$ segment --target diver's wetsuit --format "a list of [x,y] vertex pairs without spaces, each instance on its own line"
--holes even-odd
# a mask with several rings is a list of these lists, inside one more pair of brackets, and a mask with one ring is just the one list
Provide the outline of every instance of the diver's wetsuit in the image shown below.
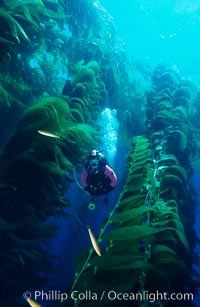
[[84,168],[81,175],[81,183],[85,190],[89,193],[94,196],[98,196],[106,194],[112,190],[116,186],[117,182],[117,177],[115,173],[110,166],[106,165],[102,165],[99,170],[95,172],[94,173],[90,167],[84,167]]

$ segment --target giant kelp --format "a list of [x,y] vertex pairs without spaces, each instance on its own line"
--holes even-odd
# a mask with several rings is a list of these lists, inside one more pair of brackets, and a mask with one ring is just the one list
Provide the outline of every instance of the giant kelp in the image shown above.
[[[67,103],[64,99],[57,97],[48,97],[43,99],[36,104],[26,110],[22,115],[13,135],[2,151],[0,159],[1,219],[0,231],[3,244],[1,249],[2,277],[2,285],[3,301],[5,305],[9,303],[16,294],[20,294],[27,289],[31,289],[35,285],[39,286],[41,281],[37,273],[46,274],[52,261],[50,256],[46,254],[41,245],[43,241],[53,235],[54,227],[45,222],[49,216],[56,215],[61,215],[65,216],[65,208],[70,205],[65,196],[65,191],[71,180],[74,165],[85,151],[87,151],[94,142],[95,130],[86,124],[78,124],[73,121],[70,109]],[[37,133],[44,130],[58,136],[57,138],[50,137]]]
[[0,9],[1,25],[1,33],[0,42],[2,58],[0,59],[5,61],[10,59],[12,55],[16,55],[16,49],[20,50],[18,46],[24,42],[28,43],[33,46],[34,40],[37,35],[38,41],[42,42],[41,31],[41,22],[47,27],[52,27],[56,22],[50,22],[48,18],[57,18],[61,19],[65,18],[63,6],[60,1],[56,1],[53,8],[52,1],[46,1],[25,1],[21,2],[17,1],[5,1],[4,6]]
[[72,75],[71,80],[67,80],[67,81],[63,90],[63,95],[67,95],[69,105],[74,119],[78,122],[87,122],[93,124],[97,120],[99,113],[102,108],[101,104],[102,100],[102,93],[104,89],[104,85],[100,77],[99,72],[100,68],[99,64],[95,61],[91,61],[86,64],[82,60],[74,65],[74,72]]
[[[31,105],[37,101],[38,97],[42,95],[44,91],[52,89],[50,93],[52,95],[58,94],[57,83],[53,80],[52,76],[54,72],[52,65],[47,66],[43,65],[42,69],[31,69],[30,64],[31,57],[38,51],[42,60],[42,50],[45,55],[49,45],[48,35],[51,31],[56,40],[57,33],[53,33],[52,29],[58,22],[62,23],[67,16],[65,15],[62,1],[55,1],[55,3],[48,1],[2,1],[0,11],[0,22],[1,32],[0,39],[1,57],[0,61],[1,79],[1,88],[8,93],[10,104],[10,108],[5,112],[1,112],[2,117],[1,120],[1,148],[4,141],[7,141],[8,137],[17,121],[19,115],[27,105]],[[45,77],[45,73],[52,78],[52,83],[49,82],[49,78]],[[13,125],[10,125],[10,118],[12,118]]]
[[[23,3],[8,1],[9,13],[12,17],[12,22],[20,25],[19,30],[29,38],[25,41],[19,39],[15,44],[15,52],[9,52],[7,60],[7,73],[2,75],[2,89],[5,98],[2,102],[6,105],[11,102],[11,108],[19,98],[20,111],[22,111],[21,105],[26,108],[12,136],[2,151],[0,160],[2,204],[1,209],[1,229],[3,244],[1,261],[4,268],[2,275],[4,281],[3,286],[3,305],[14,304],[11,300],[28,288],[40,287],[43,278],[47,273],[52,260],[51,256],[47,255],[41,247],[41,243],[47,238],[51,237],[55,229],[46,223],[49,216],[64,214],[65,207],[69,205],[64,194],[72,178],[71,173],[80,156],[92,146],[97,131],[85,124],[84,116],[92,103],[96,118],[99,111],[100,89],[103,85],[98,75],[99,65],[94,61],[85,65],[81,62],[72,73],[72,93],[65,98],[47,97],[38,102],[38,96],[49,96],[45,91],[49,92],[56,88],[53,65],[46,65],[46,57],[40,57],[41,61],[39,71],[35,69],[31,70],[29,64],[30,52],[35,54],[41,44],[39,54],[46,54],[50,44],[47,39],[48,35],[53,39],[60,31],[48,31],[63,20],[63,15],[51,16],[54,20],[49,21],[49,11],[43,6],[49,4],[51,11],[55,9],[60,2],[56,1],[42,1],[37,5],[35,1]],[[37,130],[43,130],[57,135],[59,138],[52,138],[39,134]],[[86,89],[81,97],[79,87]],[[59,53],[55,53],[55,58],[63,59]],[[93,115],[88,117],[94,122]],[[11,35],[3,31],[2,35]],[[34,36],[40,40],[33,41]],[[8,293],[13,288],[12,295]],[[13,32],[17,36],[22,34]],[[33,61],[38,59],[32,56]],[[8,9],[5,5],[4,12]],[[13,35],[12,40],[17,40]],[[33,105],[27,109],[27,105]],[[14,93],[17,99],[13,98]],[[12,26],[10,30],[12,35]]]
[[[73,35],[69,38],[68,47],[66,51],[67,57],[69,59],[68,68],[69,73],[73,75],[73,66],[71,63],[96,61],[100,67],[100,72],[102,92],[102,101],[104,105],[108,105],[112,108],[120,108],[118,115],[123,128],[119,133],[126,129],[126,135],[133,135],[135,129],[140,130],[143,124],[143,117],[138,114],[137,118],[134,105],[141,106],[141,100],[143,97],[143,90],[139,91],[136,77],[140,75],[141,66],[136,69],[135,63],[127,58],[123,40],[117,36],[116,28],[112,17],[101,5],[98,1],[75,1],[66,1],[66,10],[70,14],[69,21],[69,27]],[[136,112],[139,113],[139,107]],[[140,112],[142,112],[141,107]]]
[[[82,122],[87,119],[91,123],[95,120],[99,111],[109,103],[111,108],[122,108],[118,115],[124,128],[128,126],[127,133],[133,132],[136,125],[132,125],[132,122],[136,123],[139,130],[143,122],[142,116],[136,119],[134,104],[136,83],[134,78],[130,78],[130,71],[134,71],[133,66],[126,58],[123,41],[117,37],[113,19],[100,4],[98,1],[74,1],[25,1],[21,2],[15,1],[6,1],[1,10],[12,17],[8,27],[4,24],[8,22],[2,19],[2,31],[1,36],[6,40],[10,39],[11,43],[3,44],[1,53],[5,55],[6,69],[3,65],[4,73],[2,77],[2,86],[11,94],[15,93],[17,100],[23,104],[28,105],[34,104],[40,96],[45,95],[55,96],[62,91],[64,77],[70,82],[74,75],[86,68],[95,74],[95,83],[91,80],[78,82],[74,81],[73,85],[75,92],[70,96],[75,120]],[[92,111],[86,109],[83,116],[83,101],[77,98],[85,98],[89,95],[89,103],[93,103]],[[140,98],[137,97],[138,104],[141,105]],[[98,64],[92,67],[89,62]],[[23,34],[27,36],[28,39],[23,38]],[[10,128],[5,125],[5,131]],[[96,71],[97,65],[100,69]],[[16,114],[21,112],[21,108]]]
[[[89,289],[100,297],[105,290],[103,301],[96,301],[94,305],[103,304],[109,307],[110,301],[107,295],[109,291],[135,293],[153,292],[160,291],[168,294],[190,292],[195,295],[197,285],[193,268],[195,262],[194,249],[197,238],[193,226],[194,219],[195,201],[191,187],[190,179],[192,174],[192,166],[191,161],[195,153],[194,147],[196,129],[190,120],[192,117],[196,95],[195,88],[188,82],[179,79],[179,75],[168,67],[160,66],[155,70],[155,74],[159,73],[159,78],[153,77],[152,92],[147,95],[147,106],[148,126],[143,136],[133,137],[132,148],[127,156],[128,167],[129,173],[124,187],[116,206],[110,214],[107,222],[100,232],[99,243],[102,239],[108,242],[101,257],[95,256],[90,252],[84,263],[83,269],[75,273],[75,281],[71,290],[83,292]],[[181,103],[182,99],[178,100],[187,117],[178,116],[176,99],[180,97],[188,98],[190,106],[186,107]],[[94,304],[92,301],[76,300],[75,306],[79,305]],[[164,301],[158,298],[159,306],[171,306],[171,301]],[[192,301],[181,301],[182,305],[193,306]],[[137,306],[146,306],[147,302],[133,302]],[[173,301],[174,306],[179,306],[180,301]],[[105,232],[109,224],[112,228]],[[182,89],[183,81],[185,85]]]
[[[3,75],[4,104],[9,108],[6,102],[6,96],[10,97],[10,86],[19,77],[22,87],[16,91],[26,105],[34,105],[26,110],[19,123],[13,136],[5,147],[1,157],[1,178],[2,216],[1,225],[4,249],[2,255],[5,280],[10,282],[3,289],[10,295],[9,288],[16,289],[15,294],[23,291],[25,282],[27,288],[31,289],[35,284],[39,285],[35,271],[45,271],[45,262],[51,259],[39,248],[42,239],[52,235],[53,229],[45,223],[49,215],[62,214],[64,208],[68,204],[63,194],[71,179],[70,173],[81,154],[91,145],[94,130],[84,123],[86,119],[93,124],[98,112],[106,105],[117,108],[122,128],[129,122],[129,134],[135,133],[135,103],[143,105],[142,98],[136,89],[137,83],[131,80],[137,79],[133,66],[126,58],[123,42],[117,38],[112,18],[96,1],[66,0],[68,1],[40,1],[41,6],[36,6],[36,1],[25,1],[28,9],[24,9],[21,4],[15,9],[16,1],[7,1],[15,7],[10,7],[9,12],[18,22],[29,39],[25,40],[17,31],[20,42],[11,34],[19,52],[17,57],[12,51],[8,67],[10,73],[17,74],[6,82]],[[116,206],[106,224],[114,229],[103,235],[107,227],[103,227],[100,234],[100,239],[104,238],[109,243],[101,259],[89,254],[88,260],[84,262],[83,270],[76,274],[74,289],[90,289],[96,291],[109,289],[141,291],[145,289],[171,289],[178,284],[181,290],[191,284],[191,267],[193,260],[190,254],[197,239],[193,227],[195,202],[190,195],[188,181],[192,173],[190,159],[196,150],[194,139],[194,128],[191,124],[191,119],[195,111],[194,104],[196,93],[190,82],[180,80],[176,70],[166,69],[163,64],[154,71],[152,89],[147,98],[147,128],[144,136],[132,139],[132,149],[127,158],[129,170],[127,182]],[[68,64],[68,80],[66,97],[62,98],[48,97],[36,104],[37,97],[42,95],[47,96],[56,90],[54,65],[58,62]],[[51,64],[43,58],[40,72],[29,67],[27,51],[33,50],[34,55],[41,40],[29,44],[34,32],[44,43],[38,53],[47,54],[52,48],[55,56]],[[66,40],[61,30],[64,25],[64,16],[57,14],[59,4],[63,13],[63,5],[71,35]],[[56,134],[59,138],[50,138],[37,133],[41,129]],[[12,44],[6,42],[5,47],[10,51]],[[181,283],[174,268],[178,268],[178,273],[182,278]],[[59,50],[57,42],[63,45]],[[187,243],[187,237],[193,238]],[[67,56],[66,62],[61,61]]]

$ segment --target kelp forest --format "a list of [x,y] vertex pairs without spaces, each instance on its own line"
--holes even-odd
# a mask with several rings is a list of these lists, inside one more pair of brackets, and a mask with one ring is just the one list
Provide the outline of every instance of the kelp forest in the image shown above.
[[[124,42],[117,34],[117,30],[113,19],[97,0],[6,0],[0,0],[0,135],[0,195],[1,269],[2,307],[22,306],[16,300],[24,291],[42,288],[46,283],[54,262],[54,257],[44,249],[43,243],[54,235],[56,228],[47,221],[52,216],[68,218],[67,209],[72,205],[65,195],[71,183],[76,181],[73,176],[76,165],[84,162],[84,155],[100,142],[101,136],[97,124],[98,116],[106,106],[116,110],[120,127],[118,141],[118,146],[127,146],[126,167],[127,174],[117,201],[99,232],[98,243],[104,242],[101,258],[92,251],[79,256],[79,266],[74,268],[74,282],[69,289],[63,289],[69,293],[72,289],[83,292],[89,290],[98,294],[107,291],[141,293],[142,291],[176,293],[190,292],[197,296],[200,278],[194,267],[199,264],[199,259],[195,252],[195,247],[199,240],[194,228],[197,192],[193,186],[194,161],[199,160],[200,146],[199,140],[200,130],[200,93],[194,82],[181,76],[175,64],[161,63],[153,68],[127,56]],[[107,298],[102,301],[69,300],[59,303],[59,306],[111,306],[111,301]],[[164,301],[149,302],[145,301],[115,302],[116,306],[166,306],[172,306],[172,302]],[[195,306],[192,301],[173,301],[173,306]]]

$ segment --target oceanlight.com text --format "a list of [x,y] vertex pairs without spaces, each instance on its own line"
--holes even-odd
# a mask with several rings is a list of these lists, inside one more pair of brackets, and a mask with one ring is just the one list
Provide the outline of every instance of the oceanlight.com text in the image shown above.
[[109,291],[102,291],[102,293],[97,293],[90,290],[87,290],[83,292],[75,290],[70,293],[67,293],[56,290],[45,291],[41,290],[42,291],[35,291],[32,293],[27,291],[23,293],[24,299],[31,298],[35,300],[54,301],[58,301],[62,302],[70,299],[75,301],[79,300],[84,301],[101,301],[105,300],[114,301],[147,301],[151,302],[160,301],[190,301],[194,299],[193,293],[172,293],[170,294],[166,292],[158,292],[160,291],[152,292],[144,291],[137,293],[128,293],[117,292],[113,290]]
[[179,301],[183,300],[186,301],[193,300],[194,296],[193,297],[193,293],[173,293],[169,294],[166,292],[158,292],[160,291],[153,292],[143,291],[139,293],[118,293],[114,291],[109,291],[107,294],[107,298],[110,300],[114,301],[115,300],[123,300],[142,301],[146,300],[150,302],[161,301],[166,300]]

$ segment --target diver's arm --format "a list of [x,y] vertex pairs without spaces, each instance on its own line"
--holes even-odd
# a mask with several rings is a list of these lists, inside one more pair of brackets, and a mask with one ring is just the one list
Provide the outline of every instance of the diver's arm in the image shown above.
[[85,189],[88,185],[87,182],[87,178],[88,174],[86,169],[85,166],[81,174],[81,184]]
[[117,183],[117,177],[115,173],[112,168],[111,168],[107,165],[106,165],[104,173],[107,177],[108,176],[111,181],[110,185],[113,189],[116,185]]

